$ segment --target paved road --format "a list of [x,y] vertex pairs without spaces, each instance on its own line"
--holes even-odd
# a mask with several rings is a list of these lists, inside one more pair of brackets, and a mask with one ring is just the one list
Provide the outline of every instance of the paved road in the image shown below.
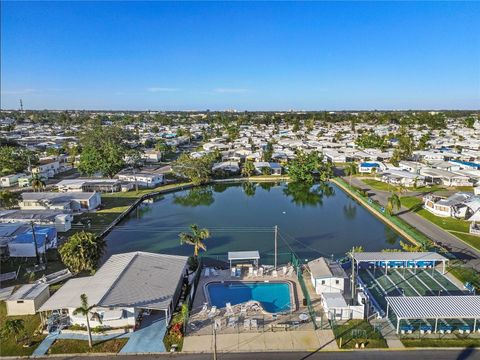
[[[444,350],[434,349],[422,350],[388,351],[362,350],[338,352],[315,352],[311,353],[303,352],[261,353],[239,353],[217,354],[217,360],[268,360],[272,359],[279,360],[377,360],[403,360],[407,359],[430,360],[449,360],[453,359],[462,360],[476,360],[480,359],[480,349],[466,348],[468,349]],[[213,354],[153,354],[151,355],[98,356],[75,356],[55,357],[55,359],[96,360],[118,359],[141,360],[167,359],[184,360],[209,360],[213,359]]]
[[[480,271],[480,251],[477,250],[469,246],[454,236],[435,225],[418,215],[409,211],[405,208],[403,206],[398,215],[402,219],[435,241],[447,246],[450,248],[452,253],[457,257],[466,261],[468,265],[473,267],[478,271]],[[351,183],[356,187],[367,190],[370,195],[370,197],[376,200],[385,207],[390,193],[373,189],[357,178],[352,178]],[[344,178],[348,183],[349,179]]]

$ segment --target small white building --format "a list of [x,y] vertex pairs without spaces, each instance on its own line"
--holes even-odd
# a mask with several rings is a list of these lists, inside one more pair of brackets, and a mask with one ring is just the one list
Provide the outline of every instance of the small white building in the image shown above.
[[27,315],[34,315],[38,310],[47,300],[50,296],[49,288],[48,284],[38,282],[33,284],[27,284],[22,286],[9,297],[6,301],[7,314],[8,316]]
[[134,184],[136,183],[139,186],[150,188],[153,188],[162,184],[164,180],[164,175],[151,172],[142,171],[134,173],[130,171],[122,171],[121,173],[117,174],[117,178],[122,181]]
[[162,156],[161,152],[153,149],[146,149],[141,157],[148,163],[156,163],[160,161]]
[[49,178],[53,178],[59,171],[60,165],[58,160],[46,159],[48,160],[41,160],[39,164],[39,165],[36,166],[32,168],[32,173],[42,175]]
[[0,186],[4,188],[11,187],[18,185],[19,178],[20,178],[26,175],[22,173],[23,174],[13,174],[0,177]]
[[365,314],[365,304],[357,305],[348,305],[342,293],[334,292],[325,292],[321,294],[321,303],[325,312],[329,320],[338,320],[363,319]]
[[322,257],[311,261],[307,264],[310,270],[312,284],[317,294],[328,293],[343,293],[345,289],[345,286],[348,280],[348,276],[340,264],[337,263]]
[[19,203],[20,208],[23,210],[42,210],[46,209],[79,211],[92,210],[98,207],[101,203],[101,198],[99,193],[95,192],[70,192],[66,193],[50,192],[27,192],[21,194],[22,199]]

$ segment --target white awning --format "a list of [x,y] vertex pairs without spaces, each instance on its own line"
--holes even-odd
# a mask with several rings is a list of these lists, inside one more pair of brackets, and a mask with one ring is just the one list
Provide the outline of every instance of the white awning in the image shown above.
[[437,253],[433,252],[361,252],[357,253],[354,253],[354,257],[355,261],[360,262],[387,261],[447,261],[447,258]]
[[387,304],[399,319],[480,319],[480,296],[466,295],[462,296],[420,296],[398,297],[386,297]]
[[228,261],[245,260],[256,260],[260,259],[260,256],[258,251],[240,251],[236,252],[228,252]]

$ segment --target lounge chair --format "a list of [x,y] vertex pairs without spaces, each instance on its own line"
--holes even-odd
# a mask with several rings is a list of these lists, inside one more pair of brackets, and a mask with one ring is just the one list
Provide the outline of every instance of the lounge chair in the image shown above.
[[228,327],[230,327],[235,328],[237,323],[237,318],[235,317],[229,317],[228,320]]
[[222,319],[215,319],[214,325],[216,330],[221,330],[222,326]]
[[250,266],[248,269],[248,277],[252,277],[253,275],[253,267]]
[[259,277],[263,277],[264,273],[264,268],[262,267],[261,266],[258,270],[258,275]]
[[247,312],[247,308],[245,303],[243,303],[242,305],[241,303],[241,308],[240,313],[241,315],[245,316]]
[[208,318],[212,318],[216,315],[217,309],[217,307],[216,306],[212,306],[212,307],[208,313]]
[[286,276],[287,271],[287,267],[285,266],[283,266],[282,269],[282,275],[285,276]]
[[241,271],[242,273],[241,268],[236,268],[236,272],[235,276],[238,277],[242,276],[241,275]]
[[210,268],[206,267],[205,270],[204,276],[207,277],[211,276],[210,275]]
[[253,271],[253,277],[257,277],[258,275],[258,271],[259,270],[255,269]]
[[292,266],[290,266],[288,270],[286,275],[287,277],[291,277],[292,276],[294,271],[294,267]]
[[276,278],[277,276],[278,278],[278,274],[277,270],[273,270],[272,273],[272,277]]
[[256,330],[258,329],[257,324],[257,319],[251,319],[250,322],[250,326],[251,330]]
[[234,315],[234,311],[230,302],[226,303],[226,315],[228,316],[230,316]]
[[236,275],[236,267],[232,267],[231,270],[231,277],[235,277]]
[[207,303],[204,303],[202,307],[202,308],[198,314],[199,316],[203,316],[207,314],[208,310],[208,306]]
[[216,276],[214,277],[218,276],[218,272],[213,268],[211,268],[211,273],[212,271],[213,276]]
[[250,319],[245,319],[244,322],[244,330],[250,330]]

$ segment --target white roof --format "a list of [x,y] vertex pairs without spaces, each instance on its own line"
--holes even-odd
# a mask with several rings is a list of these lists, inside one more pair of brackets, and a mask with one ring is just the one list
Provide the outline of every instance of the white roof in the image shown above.
[[476,318],[480,319],[480,296],[463,295],[465,296],[420,296],[398,297],[386,297],[386,300],[398,318],[405,319],[435,319],[439,318],[448,319],[470,318],[471,319]]
[[448,260],[447,258],[437,253],[433,252],[362,252],[360,253],[355,253],[354,257],[356,261],[439,261]]
[[259,251],[239,251],[237,252],[228,252],[228,260],[243,260],[258,259],[260,258]]
[[345,300],[342,294],[338,292],[333,292],[335,293],[322,293],[322,296],[326,304],[329,309],[336,308],[344,308],[348,307],[348,305]]
[[8,298],[7,301],[28,300],[34,300],[47,289],[48,289],[49,285],[44,283],[35,283],[23,285]]
[[147,308],[163,310],[167,308],[175,293],[184,271],[188,257],[142,252],[131,252],[111,256],[103,266],[92,276],[88,277],[71,279],[54,294],[39,310],[43,311],[66,308],[74,308],[80,306],[80,295],[84,293],[87,295],[89,304],[94,304],[104,307],[117,306]]

